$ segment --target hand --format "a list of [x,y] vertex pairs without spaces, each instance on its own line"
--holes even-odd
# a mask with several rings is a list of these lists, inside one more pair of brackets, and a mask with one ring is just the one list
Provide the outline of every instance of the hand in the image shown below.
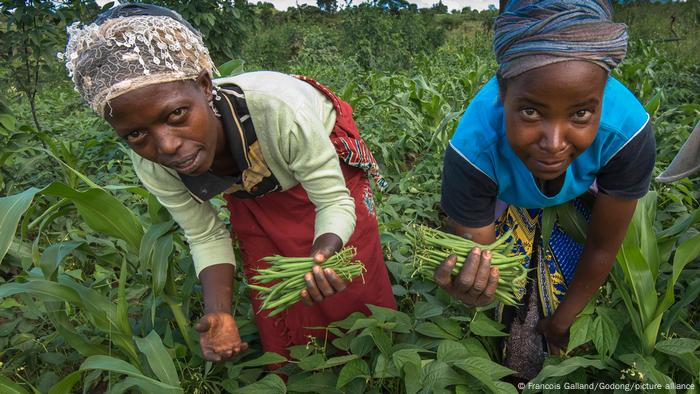
[[555,323],[555,321],[550,317],[548,317],[539,321],[535,331],[542,334],[547,342],[550,354],[553,355],[559,356],[565,353],[569,340],[569,326],[561,327]]
[[457,258],[453,255],[449,256],[434,272],[434,279],[437,284],[451,295],[470,306],[482,306],[490,304],[494,301],[499,278],[499,273],[497,268],[491,266],[491,252],[487,251],[481,252],[480,248],[474,248],[467,257],[462,268],[457,276],[453,279],[451,274],[457,262]]
[[216,362],[221,361],[225,361],[248,349],[248,344],[242,341],[235,321],[233,315],[227,312],[212,312],[204,315],[195,327],[200,334],[200,346],[203,356],[206,360]]
[[311,254],[316,264],[321,264],[341,249],[343,245],[342,241],[338,235],[331,233],[326,233],[319,236],[314,243],[311,250]]
[[344,290],[347,286],[345,282],[330,268],[322,268],[320,265],[342,248],[342,241],[336,234],[330,233],[325,233],[318,237],[314,243],[311,254],[316,264],[310,273],[306,273],[304,277],[307,285],[306,289],[301,290],[301,299],[304,304],[311,306],[316,302],[320,302],[336,293]]

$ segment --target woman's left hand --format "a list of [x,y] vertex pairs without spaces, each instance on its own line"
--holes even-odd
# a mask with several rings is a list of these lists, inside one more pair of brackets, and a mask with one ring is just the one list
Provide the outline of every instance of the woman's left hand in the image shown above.
[[335,234],[329,232],[318,237],[312,247],[311,255],[316,263],[311,272],[306,273],[304,277],[307,285],[306,289],[301,290],[301,298],[303,303],[309,306],[322,301],[326,298],[344,290],[347,286],[345,282],[331,269],[322,267],[320,265],[342,248],[342,240]]
[[536,329],[538,333],[542,334],[547,342],[550,354],[558,356],[564,354],[568,345],[569,337],[569,326],[565,327],[561,327],[554,323],[554,320],[550,317],[549,317],[539,321]]

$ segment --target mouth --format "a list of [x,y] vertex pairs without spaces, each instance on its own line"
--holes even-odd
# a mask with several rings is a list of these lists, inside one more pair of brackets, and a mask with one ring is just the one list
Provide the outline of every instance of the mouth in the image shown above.
[[202,157],[201,149],[179,160],[174,161],[169,163],[168,167],[172,168],[181,173],[186,174],[192,173],[194,170],[200,166]]
[[535,159],[534,161],[538,170],[546,173],[559,172],[566,167],[567,159],[557,159],[553,160],[551,159],[539,160]]

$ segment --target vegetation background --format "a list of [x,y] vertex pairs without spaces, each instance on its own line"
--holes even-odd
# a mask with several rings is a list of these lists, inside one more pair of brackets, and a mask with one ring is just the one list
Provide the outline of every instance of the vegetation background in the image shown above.
[[[440,225],[439,197],[442,154],[461,114],[472,96],[496,72],[490,37],[496,10],[448,12],[442,2],[423,10],[400,0],[382,0],[341,8],[332,0],[277,12],[270,4],[205,0],[193,2],[157,1],[178,11],[203,33],[222,75],[264,69],[308,75],[331,87],[353,106],[358,124],[392,186],[376,196],[382,242],[400,312],[374,308],[371,316],[354,315],[328,329],[336,339],[318,340],[291,349],[291,361],[277,374],[266,374],[264,364],[282,361],[278,355],[261,353],[243,278],[237,278],[235,309],[242,335],[253,348],[228,364],[211,364],[201,360],[192,324],[201,314],[201,292],[181,234],[168,215],[136,179],[124,146],[104,123],[81,102],[56,55],[65,47],[65,27],[74,21],[90,21],[101,9],[92,1],[37,1],[0,2],[0,284],[0,393],[136,392],[235,393],[270,392],[426,393],[516,392],[507,379],[513,372],[500,366],[497,340],[504,335],[490,308],[470,309],[452,300],[430,283],[412,277],[412,246],[406,235],[412,224]],[[699,177],[668,185],[652,184],[653,191],[640,203],[610,279],[573,325],[568,355],[550,358],[535,382],[552,384],[601,382],[620,385],[617,391],[697,392],[700,381],[700,309],[696,300],[700,292]],[[683,3],[657,4],[639,1],[617,6],[615,18],[628,24],[631,37],[627,60],[613,73],[637,95],[653,117],[659,154],[655,175],[667,166],[700,117],[700,2],[692,0]],[[569,231],[585,236],[580,218],[571,217]],[[660,390],[646,390],[641,383],[662,385]]]

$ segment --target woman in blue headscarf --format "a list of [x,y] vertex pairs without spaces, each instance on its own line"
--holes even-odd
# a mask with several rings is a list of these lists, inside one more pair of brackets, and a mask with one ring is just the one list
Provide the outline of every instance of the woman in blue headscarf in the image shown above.
[[[513,228],[517,252],[527,254],[526,265],[531,269],[532,280],[522,292],[522,307],[499,310],[511,333],[505,344],[505,364],[518,372],[520,378],[531,379],[540,370],[545,346],[555,355],[567,346],[569,329],[577,316],[608,276],[638,201],[648,190],[655,159],[655,142],[649,116],[634,95],[608,73],[625,57],[627,42],[626,25],[611,22],[612,5],[606,0],[545,0],[541,1],[510,1],[495,23],[494,48],[499,68],[497,74],[474,97],[461,119],[445,155],[441,206],[448,216],[447,223],[451,231],[482,244],[492,243],[500,232]],[[449,257],[435,272],[436,282],[451,294],[469,305],[480,306],[492,303],[498,282],[498,270],[490,265],[490,253],[474,248],[457,278],[449,275],[456,261]],[[563,204],[582,214],[589,222],[585,243],[578,244],[556,224],[548,236],[542,237],[542,214],[544,208]]]

